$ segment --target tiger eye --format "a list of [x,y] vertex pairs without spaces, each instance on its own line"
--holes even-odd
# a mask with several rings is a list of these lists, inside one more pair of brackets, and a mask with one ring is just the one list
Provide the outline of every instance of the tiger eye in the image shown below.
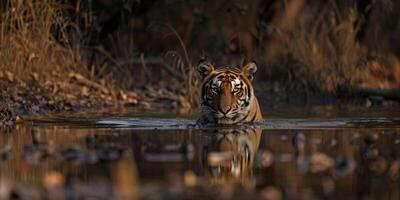
[[234,94],[238,94],[240,92],[240,88],[236,87],[235,86],[234,91],[233,89]]
[[215,94],[217,93],[217,86],[215,85],[211,85],[211,92]]

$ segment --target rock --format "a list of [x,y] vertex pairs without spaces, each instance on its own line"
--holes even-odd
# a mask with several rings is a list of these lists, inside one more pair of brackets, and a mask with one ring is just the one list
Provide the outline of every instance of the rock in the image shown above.
[[266,168],[272,165],[273,161],[274,161],[274,157],[272,153],[270,151],[266,150],[260,150],[259,152],[258,150],[255,161],[256,166],[262,168]]
[[283,134],[281,135],[280,136],[280,140],[285,141],[288,139],[288,136]]
[[277,157],[276,161],[281,162],[288,162],[292,160],[293,158],[294,157],[290,154],[289,154],[283,153],[285,154],[282,154],[278,156]]
[[197,185],[197,177],[195,173],[193,171],[189,170],[184,173],[184,180],[185,186],[189,187],[193,187]]
[[59,172],[55,171],[52,171],[45,174],[42,180],[42,183],[43,187],[49,190],[56,188],[62,187],[64,185],[65,179],[63,175]]
[[326,154],[317,152],[312,155],[310,159],[310,168],[311,172],[316,173],[325,171],[333,167],[334,161],[333,159]]
[[398,145],[399,143],[400,145],[400,139],[395,139],[394,144]]
[[370,169],[378,174],[381,174],[386,171],[387,167],[387,163],[386,159],[385,159],[382,157],[378,157],[376,160],[371,163],[370,168]]
[[345,156],[340,156],[335,159],[335,169],[336,175],[340,176],[344,176],[348,174],[353,171],[356,167],[356,163],[353,159],[344,157]]
[[79,148],[80,147],[74,146],[72,147],[70,147],[66,149],[62,152],[63,157],[67,160],[77,160],[83,157],[84,155],[84,151]]
[[124,91],[120,90],[117,95],[117,99],[119,100],[126,101],[128,98],[128,96]]
[[296,133],[293,137],[292,143],[295,148],[296,151],[299,152],[303,152],[305,149],[306,142],[306,138],[304,134],[300,132],[298,133]]
[[356,133],[353,133],[351,138],[349,142],[349,144],[354,145],[356,144],[358,139],[359,139],[360,135],[358,132],[354,132]]
[[54,147],[54,146],[41,142],[40,142],[38,134],[33,134],[33,139],[32,144],[28,144],[24,146],[24,150],[22,156],[23,159],[27,162],[31,164],[39,164],[45,159],[53,155]]
[[138,94],[136,92],[130,91],[125,93],[129,96],[128,97],[136,99],[138,98]]
[[11,199],[11,195],[13,187],[11,183],[6,179],[4,177],[0,177],[0,199]]
[[377,158],[379,155],[379,150],[375,148],[366,148],[362,150],[363,159],[370,160]]
[[31,75],[33,80],[38,81],[39,81],[39,74],[35,72],[32,72]]
[[336,146],[337,144],[337,140],[335,139],[331,139],[329,142],[331,146]]
[[152,107],[150,103],[145,101],[140,101],[139,104],[139,106],[143,107],[145,109],[150,109]]
[[81,89],[81,95],[85,96],[83,97],[87,97],[91,94],[89,94],[90,89],[86,86],[83,86]]
[[2,108],[0,106],[0,126],[2,121],[4,125],[5,124],[9,124],[13,122],[13,115],[10,109],[6,108],[8,107]]
[[313,138],[312,140],[311,138],[311,143],[314,144],[319,144],[322,142],[320,141],[322,140]]
[[138,100],[133,98],[128,98],[125,103],[125,105],[129,106],[133,106],[138,104]]
[[11,156],[10,153],[12,146],[9,144],[8,143],[5,147],[1,148],[0,149],[0,163],[4,161],[7,161],[10,157]]
[[118,149],[112,148],[114,149],[101,150],[103,151],[100,150],[99,149],[97,154],[100,159],[106,161],[111,161],[116,160],[120,158],[124,150]]
[[395,160],[390,164],[388,172],[389,176],[391,179],[395,179],[399,178],[400,168],[400,160]]
[[323,178],[322,183],[323,191],[325,195],[330,195],[334,193],[335,187],[335,183],[332,178],[325,177],[327,178]]
[[89,148],[94,148],[96,145],[96,138],[94,136],[88,135],[90,136],[86,136],[85,139],[86,146]]
[[9,71],[5,71],[4,74],[5,77],[8,81],[13,82],[14,82],[15,79],[14,74]]
[[364,142],[368,145],[370,145],[374,143],[379,137],[380,136],[376,133],[370,132],[371,133],[367,133],[364,137]]
[[195,148],[194,144],[190,143],[186,143],[182,148],[181,150],[185,158],[189,160],[193,160],[193,159],[195,155]]
[[382,105],[384,101],[384,97],[382,96],[371,96],[367,99],[371,102],[372,106],[380,106]]
[[261,193],[260,191],[262,197],[267,200],[281,200],[283,199],[283,195],[281,190],[279,188],[272,186],[268,186],[263,189],[262,188]]

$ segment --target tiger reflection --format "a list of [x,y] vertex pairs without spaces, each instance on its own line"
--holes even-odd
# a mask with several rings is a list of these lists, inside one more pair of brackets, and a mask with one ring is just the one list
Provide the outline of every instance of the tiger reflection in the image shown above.
[[205,146],[203,154],[203,162],[207,179],[212,184],[222,184],[237,183],[246,186],[250,186],[254,185],[252,170],[256,152],[257,152],[261,136],[261,129],[247,128],[238,129],[232,128],[226,128],[224,129],[210,130],[206,133],[212,132],[211,137],[211,142]]

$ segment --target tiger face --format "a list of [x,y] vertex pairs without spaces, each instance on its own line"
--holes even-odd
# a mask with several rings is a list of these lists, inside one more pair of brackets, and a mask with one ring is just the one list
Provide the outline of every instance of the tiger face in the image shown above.
[[199,121],[203,124],[214,124],[229,125],[257,121],[262,118],[257,99],[254,94],[252,82],[254,74],[258,68],[254,62],[250,62],[240,69],[235,67],[226,67],[214,68],[214,66],[206,61],[201,61],[198,66],[198,70],[203,79],[201,94],[201,98],[202,116]]

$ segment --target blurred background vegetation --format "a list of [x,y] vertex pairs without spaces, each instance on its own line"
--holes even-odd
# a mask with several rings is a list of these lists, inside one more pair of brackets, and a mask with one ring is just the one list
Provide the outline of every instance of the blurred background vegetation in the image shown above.
[[71,72],[79,72],[92,81],[104,83],[110,87],[131,90],[162,88],[187,97],[191,104],[196,103],[198,82],[195,66],[200,58],[205,57],[217,65],[228,65],[239,66],[248,61],[255,60],[259,68],[256,87],[277,92],[299,91],[313,94],[320,93],[338,94],[344,91],[351,91],[355,88],[380,89],[400,88],[400,2],[393,0],[222,0],[209,1],[205,0],[103,0],[0,0],[1,17],[0,24],[0,67],[10,71],[22,78],[31,76],[32,72],[38,73],[45,80],[58,79]]

